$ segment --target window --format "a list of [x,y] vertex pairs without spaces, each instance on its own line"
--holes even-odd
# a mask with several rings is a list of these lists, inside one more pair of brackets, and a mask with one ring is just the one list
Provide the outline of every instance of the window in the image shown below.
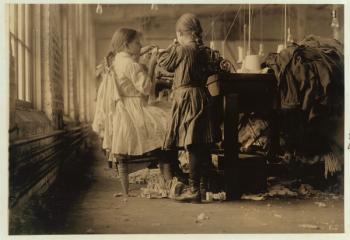
[[32,36],[32,7],[27,4],[10,4],[9,7],[10,14],[9,15],[10,45],[10,49],[12,56],[13,60],[13,66],[15,70],[15,80],[17,87],[17,94],[16,98],[24,102],[32,103],[33,99],[33,69],[32,65],[33,59]]
[[68,70],[69,66],[69,62],[68,41],[68,10],[66,6],[62,7],[61,15],[62,19],[62,50],[63,64],[62,68],[63,78],[63,97],[64,113],[67,117],[69,114],[69,108],[70,104],[69,99],[70,101],[69,94],[70,89],[69,78],[69,74]]

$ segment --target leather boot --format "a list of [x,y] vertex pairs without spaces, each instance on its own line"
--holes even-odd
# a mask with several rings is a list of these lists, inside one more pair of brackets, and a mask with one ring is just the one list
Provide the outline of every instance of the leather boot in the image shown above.
[[189,183],[190,187],[183,193],[179,196],[175,197],[176,202],[177,201],[184,202],[197,203],[201,203],[201,196],[199,186],[199,181],[194,181],[190,179],[189,178]]
[[113,168],[113,164],[112,161],[108,161],[108,168],[112,169]]
[[185,174],[180,168],[178,163],[176,162],[171,164],[171,172],[174,174],[172,175],[178,179],[178,181],[179,181],[187,185],[188,183],[188,175]]
[[206,194],[209,188],[208,183],[208,177],[203,177],[201,178],[200,187],[200,192],[201,198],[202,200],[206,200]]

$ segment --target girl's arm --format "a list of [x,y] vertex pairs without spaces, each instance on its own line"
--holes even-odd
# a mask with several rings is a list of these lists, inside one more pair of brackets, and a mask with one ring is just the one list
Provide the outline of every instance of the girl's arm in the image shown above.
[[141,48],[140,55],[141,56],[145,54],[155,48],[157,48],[157,46],[152,44],[150,45],[148,45]]
[[127,70],[126,72],[128,76],[131,80],[135,88],[144,95],[150,95],[150,94],[152,90],[153,83],[152,79],[154,78],[154,72],[157,56],[157,49],[153,49],[151,57],[147,69],[139,63],[135,62],[132,63],[127,66]]
[[154,78],[155,68],[157,62],[158,48],[154,48],[152,51],[152,53],[149,63],[148,70],[148,74],[151,80],[151,82]]
[[183,49],[181,45],[175,43],[175,44],[170,45],[166,50],[159,55],[158,61],[158,65],[162,68],[169,72],[174,72],[183,58]]

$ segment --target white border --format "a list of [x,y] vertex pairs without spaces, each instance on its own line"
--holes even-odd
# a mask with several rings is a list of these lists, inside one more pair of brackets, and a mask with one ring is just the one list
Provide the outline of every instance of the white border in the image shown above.
[[0,152],[3,157],[0,164],[1,187],[0,198],[1,207],[0,212],[0,239],[77,239],[140,239],[144,240],[163,239],[226,239],[303,239],[315,239],[319,240],[326,239],[350,239],[350,222],[349,215],[350,211],[349,204],[350,166],[348,162],[350,154],[346,146],[350,146],[350,133],[349,116],[350,112],[349,107],[350,101],[348,95],[350,95],[350,90],[347,82],[350,76],[349,67],[349,59],[350,55],[349,46],[349,34],[345,29],[350,30],[349,25],[349,18],[350,8],[347,1],[333,0],[320,0],[316,1],[296,0],[293,1],[253,0],[248,1],[240,0],[227,1],[219,0],[202,1],[198,0],[182,0],[164,1],[154,0],[150,1],[120,0],[99,0],[101,1],[77,0],[66,1],[60,0],[43,0],[39,1],[35,0],[22,0],[14,1],[4,0],[0,5],[0,16],[5,16],[5,3],[43,3],[47,4],[62,3],[76,4],[80,3],[93,4],[101,3],[116,4],[132,4],[136,3],[145,4],[157,3],[172,4],[245,4],[251,3],[254,4],[320,4],[344,4],[345,17],[344,18],[345,74],[345,118],[344,145],[345,178],[344,207],[345,219],[344,226],[345,234],[224,234],[197,235],[189,234],[146,234],[136,235],[132,234],[124,235],[60,235],[53,236],[51,235],[15,236],[8,236],[8,216],[7,212],[8,206],[8,131],[9,96],[8,49],[5,32],[7,25],[5,21],[0,21],[1,38],[0,43],[1,54],[0,61],[1,70],[0,87],[0,110],[2,113],[0,120]]

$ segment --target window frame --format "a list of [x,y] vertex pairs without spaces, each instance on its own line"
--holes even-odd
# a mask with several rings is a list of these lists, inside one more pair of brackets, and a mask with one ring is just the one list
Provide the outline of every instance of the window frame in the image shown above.
[[16,99],[16,109],[26,110],[25,109],[31,110],[36,109],[37,102],[36,99],[35,90],[37,85],[36,72],[36,67],[37,63],[35,58],[37,53],[36,39],[35,24],[36,26],[35,15],[35,5],[31,4],[9,4],[9,43],[11,55],[14,59],[13,66],[15,74],[13,79],[9,81],[15,81],[16,86],[16,90],[14,98]]

